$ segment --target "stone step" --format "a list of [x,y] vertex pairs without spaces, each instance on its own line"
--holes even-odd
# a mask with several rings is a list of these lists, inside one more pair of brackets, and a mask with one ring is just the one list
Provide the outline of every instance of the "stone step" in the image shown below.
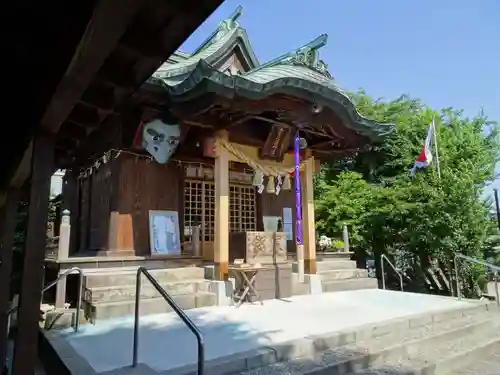
[[318,261],[332,260],[350,260],[354,253],[352,252],[345,252],[341,251],[337,252],[325,252],[317,251],[316,256],[316,257]]
[[355,261],[347,260],[325,260],[321,261],[317,261],[317,268],[318,272],[333,270],[346,269],[357,269]]
[[[115,286],[110,286],[86,288],[84,298],[84,300],[91,303],[120,301],[133,300],[135,297],[136,285],[119,285]],[[198,279],[196,280],[188,280],[172,282],[160,282],[160,285],[171,295],[193,294],[199,292],[209,292],[209,281],[202,279]],[[160,297],[160,295],[151,283],[147,282],[142,284],[141,291],[141,298],[155,298]]]
[[500,350],[498,350],[496,355],[495,353],[488,356],[485,356],[483,352],[479,359],[470,365],[467,366],[463,369],[455,373],[455,375],[500,375]]
[[[344,331],[327,333],[294,340],[260,348],[236,355],[232,354],[205,362],[205,372],[212,374],[222,374],[259,375],[265,374],[280,375],[321,375],[325,374],[346,375],[356,371],[364,370],[373,365],[382,365],[387,361],[400,361],[410,358],[415,358],[422,353],[432,353],[437,348],[446,346],[449,350],[454,347],[445,345],[450,341],[468,343],[462,347],[484,346],[494,337],[499,340],[497,328],[500,324],[498,310],[492,311],[491,304],[478,303],[466,308],[440,311],[365,325]],[[192,373],[195,368],[195,364],[176,369],[175,374],[180,375]],[[399,375],[407,375],[411,372],[372,372],[372,374]]]
[[368,278],[368,271],[363,269],[339,269],[335,270],[321,271],[319,273],[323,281],[351,279]]
[[[289,343],[274,357],[267,358],[268,365],[255,366],[240,374],[251,375],[266,374],[309,375],[331,374],[340,375],[387,375],[432,374],[441,375],[455,374],[454,370],[475,360],[478,351],[491,347],[499,343],[498,330],[500,323],[499,311],[487,312],[481,308],[422,315],[418,318],[402,319],[386,323],[381,326],[368,325],[360,328],[356,331],[331,334],[326,334],[322,337],[311,338],[312,343],[305,347],[303,342],[298,348]],[[432,370],[437,363],[436,371]],[[456,355],[458,348],[460,356]],[[452,361],[446,359],[454,357]]]
[[[113,270],[108,270],[101,272],[85,272],[85,284],[86,288],[114,286],[124,286],[135,285],[136,281],[136,269],[131,269],[124,271],[120,270],[111,271]],[[151,275],[159,282],[169,282],[199,279],[204,279],[204,269],[197,267],[182,267],[184,268],[161,269],[150,270]]]
[[[99,320],[130,316],[133,316],[135,312],[135,300],[119,301],[94,303],[89,306],[88,317],[90,321],[94,323]],[[205,292],[199,292],[194,294],[176,295],[172,296],[175,302],[184,310],[192,309],[199,307],[212,306],[216,304],[216,294]],[[141,299],[140,304],[140,316],[170,312],[173,310],[162,297],[156,298]]]
[[[386,359],[364,370],[353,372],[348,375],[373,375],[386,374],[390,373],[420,375],[434,374],[435,375],[456,375],[458,371],[471,364],[477,363],[480,359],[483,352],[491,349],[500,347],[500,338],[494,336],[498,336],[498,325],[490,327],[490,332],[481,335],[459,336],[455,338],[439,344],[435,344],[435,347],[427,346],[422,352],[414,353],[419,348],[412,348],[405,352],[393,358]],[[458,330],[449,334],[458,334]],[[495,334],[492,334],[491,330],[496,330]],[[498,375],[500,373],[497,372],[492,374]],[[486,375],[482,371],[480,375]]]
[[[356,262],[348,260],[326,260],[322,261],[317,261],[317,270],[319,274],[323,271],[335,270],[344,269],[356,269]],[[292,266],[292,272],[297,273],[298,271],[298,263],[293,261]]]
[[378,289],[378,280],[374,278],[360,278],[358,279],[332,280],[328,280],[322,281],[323,292],[334,292],[351,290],[370,289]]

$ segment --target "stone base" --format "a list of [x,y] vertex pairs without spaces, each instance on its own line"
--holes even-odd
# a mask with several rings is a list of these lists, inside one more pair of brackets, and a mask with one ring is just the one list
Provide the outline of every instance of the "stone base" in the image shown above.
[[[59,330],[69,328],[74,326],[76,322],[76,309],[57,309],[50,311],[45,312],[44,330]],[[80,324],[85,323],[84,312],[82,309],[80,312]]]
[[217,306],[227,306],[231,305],[231,300],[233,295],[235,279],[229,279],[229,281],[225,281],[211,280],[209,287],[209,292],[215,294],[216,298],[215,302]]
[[318,294],[323,292],[321,280],[321,276],[317,274],[304,274],[304,281],[302,284],[299,280],[298,273],[292,273],[292,294],[295,295]]
[[309,287],[309,294],[318,294],[323,292],[322,288],[321,277],[320,275],[316,274],[305,274],[304,277],[304,281]]
[[[255,287],[262,301],[263,300],[286,298],[292,296],[292,279],[291,264],[287,262],[280,262],[282,263],[270,264],[262,264],[262,269],[259,270],[255,281]],[[214,280],[214,265],[206,265],[204,268],[205,279]],[[233,290],[237,286],[234,279],[232,279]]]
[[129,257],[134,256],[136,255],[135,250],[99,250],[95,252],[95,256],[99,256],[118,257]]

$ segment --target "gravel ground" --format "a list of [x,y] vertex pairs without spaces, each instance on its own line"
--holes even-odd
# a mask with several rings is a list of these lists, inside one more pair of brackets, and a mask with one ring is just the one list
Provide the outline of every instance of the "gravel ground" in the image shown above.
[[[458,319],[442,322],[437,325],[421,327],[406,331],[402,334],[393,334],[374,339],[345,346],[323,352],[316,359],[300,358],[287,362],[275,364],[241,373],[247,375],[297,375],[320,369],[344,362],[357,357],[361,357],[368,352],[374,354],[385,348],[397,347],[412,341],[424,340],[433,336],[456,330],[471,324],[479,324],[483,321],[488,322],[493,318],[500,324],[500,318],[495,315],[489,313],[478,316],[468,316]],[[415,345],[418,349],[409,357],[406,353],[399,356],[392,353],[388,358],[382,355],[375,359],[370,369],[355,372],[356,375],[397,375],[410,374],[409,370],[422,367],[448,357],[458,352],[472,348],[491,339],[498,337],[498,329],[492,329],[488,326],[483,326],[484,333],[480,335],[470,335],[460,336],[458,332],[455,340],[448,341],[438,347],[426,345],[421,346]],[[498,370],[494,375],[500,375]]]

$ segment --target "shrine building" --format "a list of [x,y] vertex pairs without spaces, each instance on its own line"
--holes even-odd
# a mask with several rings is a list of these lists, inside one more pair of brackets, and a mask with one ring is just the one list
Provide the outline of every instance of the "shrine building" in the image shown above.
[[[240,8],[227,19],[191,54],[176,51],[132,96],[121,114],[110,116],[106,124],[90,135],[84,152],[74,153],[70,150],[59,156],[60,167],[66,170],[62,195],[62,216],[68,216],[70,230],[65,234],[68,245],[51,251],[46,258],[47,275],[77,266],[92,275],[99,272],[124,272],[141,265],[151,269],[203,268],[204,277],[220,284],[209,291],[220,294],[228,275],[228,267],[236,261],[258,264],[270,271],[262,274],[261,295],[266,298],[293,294],[292,277],[292,262],[296,261],[297,226],[296,210],[300,205],[303,252],[303,268],[305,275],[316,275],[316,238],[314,214],[313,175],[319,171],[320,162],[355,154],[368,145],[382,141],[393,127],[372,121],[359,114],[350,98],[336,83],[326,64],[320,57],[320,49],[326,45],[328,35],[321,35],[310,42],[267,62],[260,62],[254,52],[245,29],[239,25]],[[300,202],[296,201],[294,152],[299,142]],[[61,282],[58,292],[58,305],[70,297],[70,287]],[[79,116],[87,120],[87,108],[81,105]],[[271,283],[278,285],[282,291],[277,294],[276,287],[264,286]]]

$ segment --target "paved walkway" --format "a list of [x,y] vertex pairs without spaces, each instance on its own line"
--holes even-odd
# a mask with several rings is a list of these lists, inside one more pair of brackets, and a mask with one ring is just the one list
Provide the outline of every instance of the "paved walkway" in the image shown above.
[[[470,306],[472,302],[436,296],[378,290],[352,291],[293,297],[285,300],[266,300],[263,305],[244,305],[238,309],[231,307],[212,307],[189,310],[188,314],[201,329],[206,341],[206,360],[318,334],[343,330],[366,324],[428,312]],[[196,340],[192,334],[173,313],[148,316],[141,318],[139,355],[139,361],[158,371],[168,370],[196,362]],[[97,322],[95,326],[90,325],[84,326],[78,334],[68,332],[64,340],[97,374],[131,365],[132,356],[133,318]]]

